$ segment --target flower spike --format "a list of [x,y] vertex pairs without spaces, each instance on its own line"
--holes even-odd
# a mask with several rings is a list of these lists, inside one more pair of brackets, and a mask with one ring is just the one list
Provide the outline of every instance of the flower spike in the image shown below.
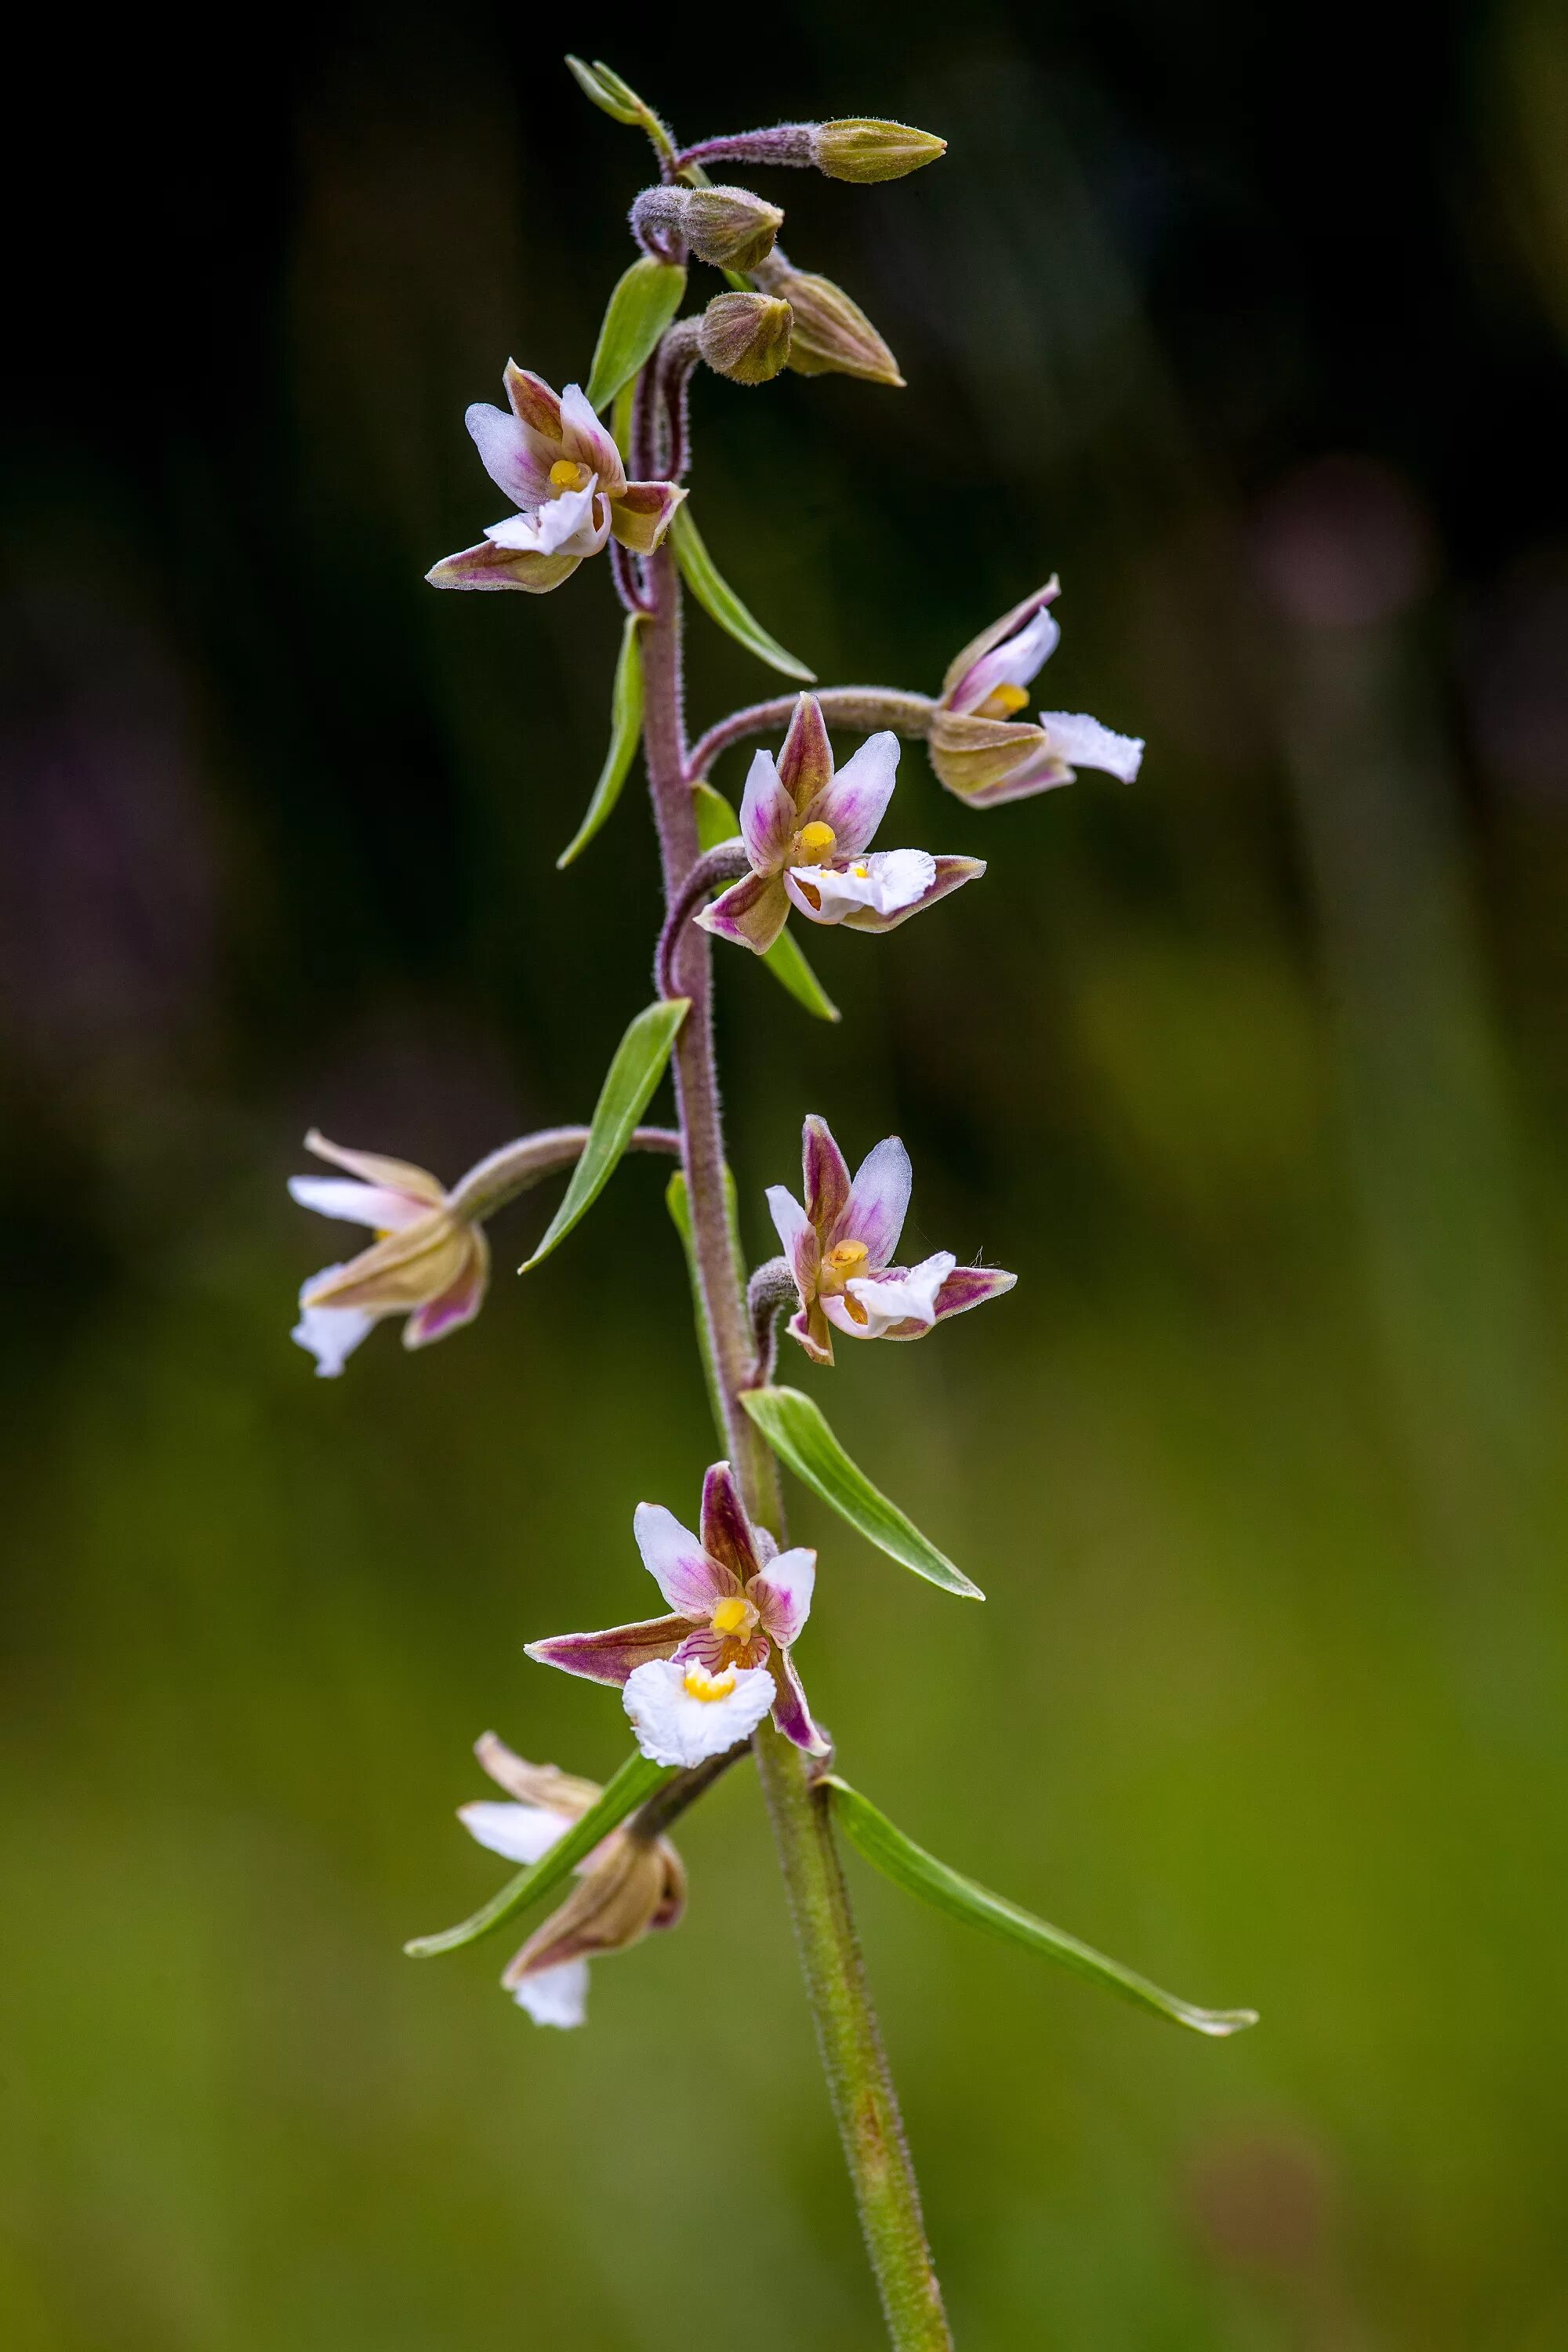
[[879,932],[889,930],[985,871],[984,861],[904,850],[874,852],[869,848],[892,793],[900,753],[898,738],[889,730],[875,734],[836,772],[820,704],[805,693],[798,699],[777,761],[763,750],[753,756],[741,809],[742,837],[751,871],[695,917],[701,927],[763,954],[774,944],[793,908],[813,923]]
[[857,1339],[919,1339],[943,1319],[1011,1290],[1017,1276],[1000,1269],[959,1265],[952,1253],[938,1252],[910,1269],[892,1265],[908,1208],[912,1179],[908,1153],[898,1137],[887,1138],[872,1150],[851,1181],[847,1163],[825,1120],[808,1116],[803,1132],[804,1208],[783,1185],[768,1188],[767,1201],[800,1301],[788,1330],[816,1362],[833,1364],[833,1329]]
[[813,1721],[790,1654],[809,1616],[816,1573],[816,1552],[801,1548],[780,1554],[768,1531],[750,1523],[730,1465],[720,1462],[708,1470],[703,1486],[700,1538],[686,1528],[663,1506],[638,1505],[633,1533],[671,1614],[594,1633],[555,1636],[527,1645],[529,1657],[589,1679],[621,1686],[642,1751],[657,1762],[690,1767],[737,1745],[770,1710],[779,1729],[800,1748],[826,1755],[829,1744]]

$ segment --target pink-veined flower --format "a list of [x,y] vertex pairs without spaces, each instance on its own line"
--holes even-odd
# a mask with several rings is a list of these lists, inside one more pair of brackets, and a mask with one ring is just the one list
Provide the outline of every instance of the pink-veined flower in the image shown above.
[[[685,1906],[686,1877],[679,1854],[668,1840],[638,1838],[624,1824],[614,1830],[576,1866],[577,1885],[563,1905],[532,1934],[504,1971],[500,1983],[538,2024],[568,2029],[584,2023],[590,1959],[627,1948],[647,1934],[677,1925]],[[520,1864],[536,1864],[602,1794],[596,1784],[516,1757],[493,1733],[487,1733],[475,1746],[479,1762],[511,1801],[477,1801],[458,1808],[458,1818],[481,1846]]]
[[474,1318],[483,1302],[490,1267],[488,1244],[480,1225],[453,1213],[438,1178],[411,1163],[335,1146],[313,1129],[305,1138],[308,1150],[350,1172],[352,1179],[303,1176],[289,1179],[289,1189],[296,1202],[321,1213],[373,1228],[378,1238],[351,1261],[323,1268],[302,1286],[293,1339],[316,1358],[318,1376],[335,1377],[377,1321],[389,1316],[405,1315],[404,1345],[411,1349],[427,1345]]
[[580,387],[569,384],[559,397],[543,381],[509,361],[503,380],[510,410],[476,402],[465,413],[468,427],[491,480],[516,502],[519,511],[487,530],[483,541],[439,562],[426,576],[433,586],[456,589],[513,589],[542,593],[561,584],[585,557],[600,552],[612,534],[635,554],[648,554],[658,546],[686,491],[671,482],[628,482],[614,439],[598,419]]
[[639,1504],[632,1523],[642,1558],[673,1613],[599,1632],[554,1636],[528,1645],[530,1657],[589,1679],[621,1686],[642,1752],[657,1762],[689,1768],[748,1738],[765,1713],[795,1744],[815,1754],[826,1754],[828,1744],[814,1722],[790,1653],[809,1615],[816,1572],[816,1551],[800,1548],[780,1553],[769,1532],[750,1523],[728,1463],[710,1466],[703,1484],[700,1540],[662,1506]]
[[699,913],[695,920],[711,932],[763,954],[778,938],[793,908],[814,923],[886,932],[985,871],[984,861],[954,856],[934,857],[921,850],[873,851],[870,846],[894,788],[900,752],[898,738],[889,730],[871,735],[837,773],[820,705],[805,693],[798,699],[778,761],[761,749],[752,761],[741,809],[742,839],[752,869]]
[[1037,725],[1014,722],[1029,701],[1028,686],[1059,643],[1060,628],[1048,608],[1059,592],[1055,579],[986,629],[958,655],[948,669],[928,733],[931,761],[942,783],[974,806],[994,805],[1073,782],[1079,766],[1101,770],[1129,782],[1137,777],[1144,748],[1142,740],[1121,735],[1084,714],[1041,712]]
[[803,1129],[804,1207],[783,1185],[768,1188],[767,1201],[801,1303],[787,1329],[816,1361],[833,1363],[833,1328],[852,1338],[910,1340],[923,1338],[937,1322],[1011,1290],[1017,1276],[1002,1269],[959,1265],[952,1253],[938,1252],[909,1268],[892,1264],[910,1202],[912,1178],[909,1154],[898,1137],[884,1139],[867,1157],[853,1179],[825,1119],[808,1116]]

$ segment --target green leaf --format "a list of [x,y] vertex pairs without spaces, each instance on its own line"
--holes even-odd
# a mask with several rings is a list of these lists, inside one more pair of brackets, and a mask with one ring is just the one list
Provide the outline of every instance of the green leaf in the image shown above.
[[742,1391],[740,1401],[774,1451],[798,1476],[874,1545],[923,1578],[963,1597],[984,1599],[982,1591],[922,1536],[903,1513],[876,1488],[845,1453],[813,1399],[786,1386]]
[[[700,1356],[712,1415],[721,1448],[728,1450],[730,1442],[723,1401],[715,1369],[716,1353],[709,1326],[695,1250],[688,1189],[683,1171],[677,1170],[670,1179],[666,1192],[667,1208],[682,1243],[690,1284]],[[737,1263],[744,1265],[739,1236],[737,1192],[732,1173],[726,1164],[724,1173],[726,1216]]]
[[[773,975],[813,1016],[831,1022],[839,1021],[840,1013],[821,985],[792,934],[786,929],[761,960]],[[739,819],[724,796],[703,782],[692,788],[700,846],[706,851],[739,836]]]
[[430,1957],[456,1949],[484,1937],[558,1885],[608,1832],[674,1773],[651,1762],[638,1751],[626,1759],[594,1805],[537,1863],[524,1867],[468,1919],[448,1930],[411,1939],[402,1948],[409,1957]]
[[876,1807],[835,1774],[822,1783],[833,1792],[835,1813],[853,1843],[868,1861],[902,1888],[968,1924],[1019,1944],[1144,2009],[1211,2038],[1225,2038],[1258,2021],[1252,2010],[1214,2011],[1193,2006],[1163,1990],[1149,1980],[942,1864],[900,1832]]
[[684,267],[643,256],[632,263],[615,287],[605,311],[595,353],[587,393],[589,404],[601,411],[641,369],[679,307],[687,285]]
[[644,703],[643,672],[638,634],[643,615],[627,614],[612,690],[610,744],[587,811],[576,835],[556,861],[558,870],[565,868],[578,856],[609,816],[617,801],[641,738]]
[[689,1003],[689,998],[662,1000],[646,1008],[630,1024],[616,1051],[596,1104],[587,1140],[560,1206],[535,1251],[519,1270],[525,1274],[542,1261],[584,1214],[610,1178],[664,1070]]
[[718,572],[694,523],[688,500],[677,512],[670,530],[678,562],[689,589],[711,617],[755,656],[786,676],[810,684],[816,675],[786,651],[757,622]]
[[635,406],[638,376],[633,375],[621,388],[615,397],[611,424],[612,435],[624,465],[629,461]]

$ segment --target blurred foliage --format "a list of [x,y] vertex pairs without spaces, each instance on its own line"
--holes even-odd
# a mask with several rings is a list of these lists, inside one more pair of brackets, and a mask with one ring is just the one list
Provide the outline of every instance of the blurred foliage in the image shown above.
[[[845,1024],[828,1034],[738,956],[721,965],[729,1110],[749,1242],[812,1108],[857,1151],[896,1125],[916,1155],[915,1237],[1016,1265],[1016,1296],[920,1349],[841,1351],[831,1416],[853,1454],[993,1595],[960,1609],[799,1505],[825,1560],[808,1679],[853,1780],[937,1853],[1202,2001],[1257,2001],[1265,2023],[1236,2045],[1202,2047],[922,1912],[855,1866],[867,1941],[961,2342],[1160,2352],[1549,2352],[1566,2338],[1563,1633],[1568,531],[1555,502],[1568,281],[1568,42],[1542,0],[1404,13],[981,4],[952,18],[806,2],[769,21],[769,55],[602,19],[592,40],[687,133],[870,107],[941,131],[948,160],[889,190],[784,182],[790,253],[864,300],[910,381],[899,395],[838,379],[695,390],[703,530],[738,593],[825,677],[930,686],[972,631],[1058,568],[1065,635],[1042,698],[1150,736],[1145,775],[975,814],[906,754],[903,837],[992,859],[984,887],[881,947],[837,934],[816,954]],[[511,352],[557,383],[584,371],[645,154],[577,97],[534,20],[463,0],[256,23],[245,69],[194,103],[170,42],[130,23],[68,64],[71,163],[32,181],[39,307],[9,398],[5,804],[0,812],[10,1554],[1,1732],[8,2044],[0,2093],[0,2335],[19,2352],[429,2352],[460,2344],[847,2352],[877,2333],[753,1784],[732,1775],[685,1828],[694,1900],[683,1928],[598,1971],[586,2033],[537,2032],[493,1989],[506,1945],[416,1966],[397,1948],[480,1900],[498,1873],[451,1822],[487,1721],[527,1752],[603,1773],[626,1744],[605,1696],[525,1666],[524,1639],[642,1607],[629,1510],[646,1494],[689,1513],[711,1443],[660,1170],[630,1162],[557,1258],[511,1282],[548,1201],[500,1224],[496,1293],[477,1328],[414,1360],[384,1334],[330,1387],[286,1338],[296,1285],[334,1245],[283,1198],[305,1124],[454,1173],[503,1135],[584,1113],[647,974],[655,857],[636,794],[568,875],[553,872],[600,761],[618,622],[601,571],[538,603],[430,596],[419,575],[497,510],[459,422]],[[773,685],[697,615],[689,667],[700,720]]]

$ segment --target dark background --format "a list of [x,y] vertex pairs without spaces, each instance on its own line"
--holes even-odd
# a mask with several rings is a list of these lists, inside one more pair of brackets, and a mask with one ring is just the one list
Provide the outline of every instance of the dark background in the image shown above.
[[[900,354],[907,392],[831,379],[698,387],[694,510],[736,588],[823,677],[933,688],[958,644],[1057,568],[1064,635],[1041,698],[1149,737],[1145,771],[983,814],[957,805],[910,748],[890,837],[987,856],[985,882],[897,940],[811,942],[845,1024],[816,1026],[738,956],[721,966],[728,1102],[748,1243],[815,1108],[856,1154],[897,1126],[916,1155],[915,1239],[1018,1267],[1016,1297],[916,1350],[863,1350],[814,1385],[851,1449],[993,1595],[962,1610],[801,1506],[825,1563],[807,1675],[852,1778],[940,1852],[1198,2000],[1257,2001],[1265,2024],[1234,2046],[1195,2042],[855,1878],[958,2336],[968,2345],[1543,2352],[1563,2341],[1563,1245],[1568,1217],[1568,548],[1561,453],[1568,282],[1568,33],[1550,0],[1439,10],[868,5],[711,20],[552,19],[476,5],[40,26],[18,84],[0,836],[10,1553],[1,1718],[7,2051],[0,2074],[0,2316],[20,2351],[858,2347],[877,2334],[753,1785],[738,1773],[689,1825],[693,1906],[682,1931],[598,1972],[588,2032],[539,2033],[493,1990],[497,1948],[416,1968],[398,1942],[471,1907],[497,1874],[451,1823],[482,1726],[584,1772],[612,1769],[625,1731],[605,1695],[526,1666],[523,1640],[642,1607],[627,1519],[645,1493],[689,1514],[710,1442],[659,1172],[630,1163],[570,1245],[522,1286],[509,1274],[545,1210],[508,1214],[480,1325],[414,1360],[380,1333],[333,1387],[288,1341],[294,1288],[340,1242],[284,1197],[304,1126],[456,1172],[502,1137],[587,1110],[617,1034],[647,994],[656,864],[637,794],[565,877],[552,868],[597,772],[617,623],[603,566],[540,602],[432,596],[420,575],[500,511],[460,425],[511,352],[557,383],[584,374],[646,150],[578,96],[558,53],[604,54],[690,138],[778,119],[882,111],[948,136],[942,165],[885,190],[770,174],[792,257],[846,283]],[[773,684],[699,614],[690,663],[698,723]]]

